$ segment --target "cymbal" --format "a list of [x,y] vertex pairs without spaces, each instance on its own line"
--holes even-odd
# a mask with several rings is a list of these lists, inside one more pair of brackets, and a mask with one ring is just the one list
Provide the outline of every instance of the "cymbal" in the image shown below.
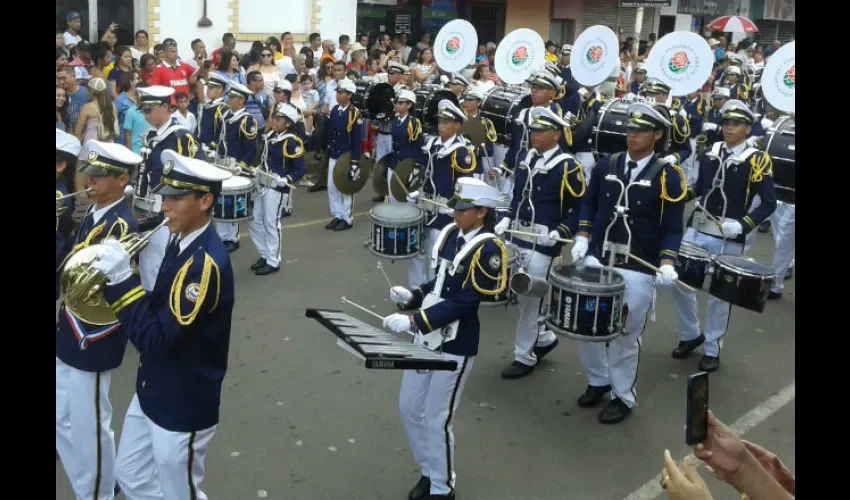
[[372,164],[371,160],[367,161],[361,161],[360,166],[360,175],[358,179],[352,180],[349,175],[349,171],[351,164],[351,153],[345,153],[335,162],[333,173],[333,183],[342,194],[351,195],[358,193],[364,187],[368,180]]

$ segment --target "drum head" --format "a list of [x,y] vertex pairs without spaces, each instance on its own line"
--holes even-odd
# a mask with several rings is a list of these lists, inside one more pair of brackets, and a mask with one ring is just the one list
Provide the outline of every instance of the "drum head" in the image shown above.
[[519,92],[511,89],[497,88],[487,94],[483,103],[481,104],[480,113],[492,121],[500,141],[508,142],[513,123],[518,116],[520,111],[531,106],[531,99],[529,93]]
[[583,86],[595,86],[605,81],[620,64],[619,55],[619,44],[618,37],[608,26],[596,25],[584,30],[574,42],[570,66],[572,71],[573,78]]
[[692,242],[682,241],[680,247],[679,254],[688,257],[707,259],[710,259],[711,254],[707,251],[701,247]]
[[752,276],[767,277],[771,277],[775,275],[775,271],[770,267],[760,263],[754,259],[748,257],[729,255],[721,255],[716,257],[716,261],[720,266],[736,272],[746,274]]
[[495,56],[495,71],[503,82],[516,85],[523,83],[534,71],[539,69],[545,64],[545,45],[543,39],[536,31],[526,28],[520,28],[507,34],[498,45]]
[[222,191],[234,190],[238,190],[250,187],[254,184],[253,180],[249,178],[240,176],[234,176],[230,178],[223,181],[222,186]]
[[379,120],[394,116],[394,105],[395,93],[393,87],[388,83],[381,82],[371,85],[367,91],[365,103],[365,111],[369,112],[369,117]]
[[668,34],[658,40],[651,50],[646,60],[647,72],[647,78],[658,78],[671,87],[670,96],[683,96],[700,89],[711,75],[715,59],[713,51],[707,41],[699,34],[688,31],[678,31]]
[[550,273],[550,281],[555,284],[567,289],[573,289],[587,291],[595,291],[600,293],[611,292],[615,292],[625,288],[625,279],[620,273],[614,270],[592,266],[570,264],[553,266]]
[[408,203],[400,202],[389,202],[374,206],[371,210],[371,214],[375,217],[381,219],[401,223],[414,223],[422,218],[422,211],[418,208]]
[[478,37],[474,26],[468,21],[461,19],[455,19],[444,25],[438,33],[434,41],[434,59],[442,70],[448,72],[458,72],[474,61],[478,45]]

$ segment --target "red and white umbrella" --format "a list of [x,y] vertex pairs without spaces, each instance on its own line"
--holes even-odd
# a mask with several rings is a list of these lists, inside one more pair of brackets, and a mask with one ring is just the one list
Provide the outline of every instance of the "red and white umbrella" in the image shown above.
[[723,16],[711,22],[706,28],[707,30],[712,31],[740,33],[752,33],[760,31],[752,21],[745,17],[739,16]]

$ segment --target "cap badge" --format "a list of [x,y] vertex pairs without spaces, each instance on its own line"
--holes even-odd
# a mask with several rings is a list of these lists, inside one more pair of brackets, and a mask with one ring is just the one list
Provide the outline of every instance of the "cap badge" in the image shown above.
[[462,184],[459,182],[458,181],[455,185],[455,193],[458,194],[462,191]]
[[167,160],[163,166],[163,174],[165,175],[169,175],[172,171],[174,166],[174,162],[171,160]]
[[643,116],[643,113],[639,110],[637,110],[633,112],[632,115],[634,118],[639,119]]
[[90,151],[92,152],[89,152],[87,157],[88,161],[92,162],[97,160],[98,158],[98,153],[94,151]]

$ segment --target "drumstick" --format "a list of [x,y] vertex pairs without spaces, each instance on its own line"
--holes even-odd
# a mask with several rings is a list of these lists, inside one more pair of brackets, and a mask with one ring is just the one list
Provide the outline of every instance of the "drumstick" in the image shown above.
[[[648,262],[638,257],[633,254],[629,253],[628,256],[637,262],[654,271],[660,274],[660,269],[656,267]],[[676,283],[681,287],[695,294],[697,290],[678,279],[676,279]]]
[[[548,235],[527,232],[523,231],[507,229],[506,228],[505,232],[522,235],[536,237],[544,237]],[[574,243],[574,240],[562,238],[551,238],[552,240],[563,243]]]
[[[446,205],[441,203],[427,198],[424,198],[420,196],[418,201],[423,201],[437,206],[446,209],[450,208]],[[393,180],[403,189],[408,197],[410,193],[398,177],[398,176],[393,173],[392,176]]]
[[384,269],[381,262],[379,260],[377,263],[377,268],[381,271],[391,289],[393,286]]
[[[341,299],[342,302],[348,304],[357,308],[379,319],[383,322],[385,318],[382,316],[367,308],[347,299],[346,296],[342,296]],[[412,336],[416,335],[414,333],[406,330],[405,332]]]

